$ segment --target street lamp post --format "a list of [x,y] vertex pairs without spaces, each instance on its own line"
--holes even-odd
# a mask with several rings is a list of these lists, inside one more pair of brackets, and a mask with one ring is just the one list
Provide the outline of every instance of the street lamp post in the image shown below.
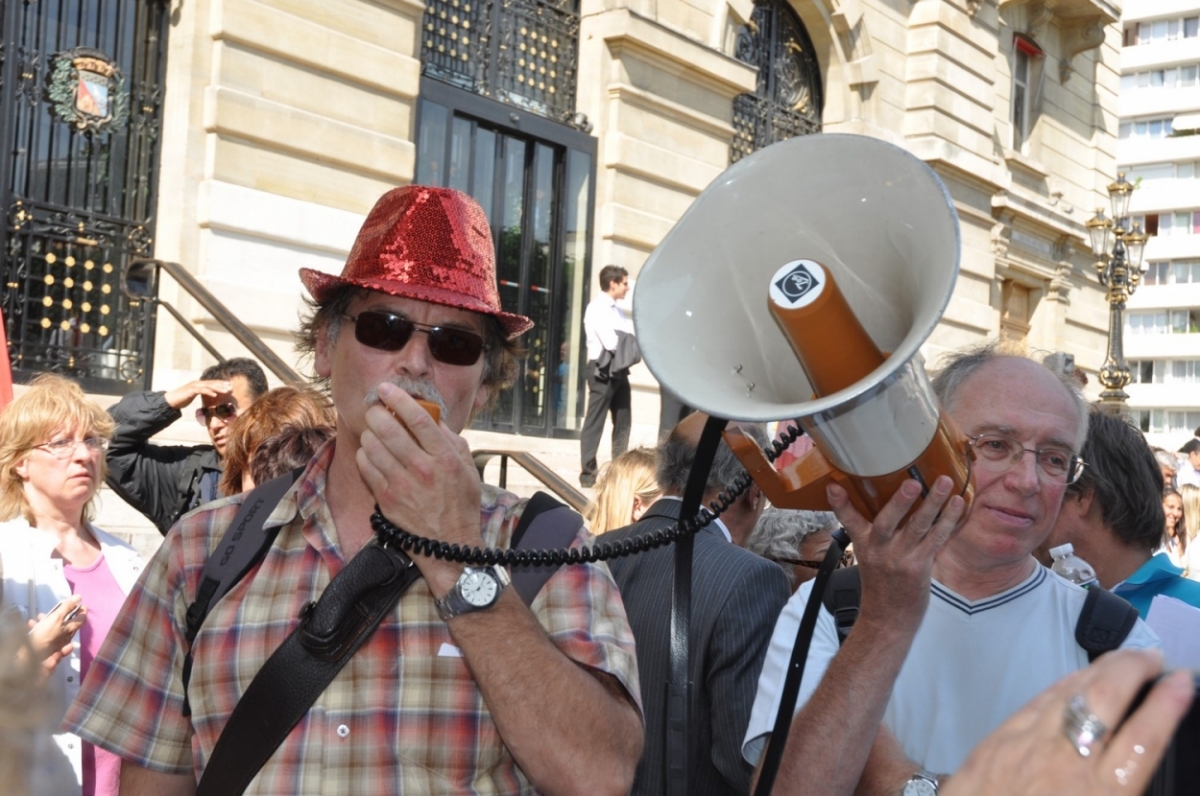
[[1102,209],[1087,224],[1098,280],[1106,288],[1109,307],[1109,328],[1107,354],[1099,373],[1099,380],[1105,389],[1100,396],[1104,408],[1117,413],[1123,412],[1129,396],[1124,390],[1133,377],[1123,354],[1123,316],[1126,302],[1139,286],[1143,269],[1142,258],[1147,237],[1137,224],[1129,226],[1128,211],[1133,185],[1126,180],[1124,173],[1119,173],[1118,180],[1107,187],[1111,202],[1112,218],[1106,218]]

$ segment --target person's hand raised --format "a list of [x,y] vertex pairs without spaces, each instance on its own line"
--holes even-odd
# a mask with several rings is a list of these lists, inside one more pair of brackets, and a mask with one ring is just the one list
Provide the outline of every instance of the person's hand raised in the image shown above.
[[[381,383],[378,388],[379,402],[366,411],[367,430],[363,432],[357,459],[360,472],[386,518],[405,531],[451,544],[482,546],[480,526],[481,482],[466,441],[443,423],[437,421],[406,392],[390,383]],[[452,586],[462,569],[461,565],[418,554],[414,560],[428,580],[435,595],[439,597]],[[434,577],[435,570],[446,577]]]
[[232,383],[227,380],[196,380],[164,393],[164,401],[173,408],[181,410],[188,405],[199,396],[214,398],[225,396],[232,397]]
[[886,617],[888,622],[909,623],[914,631],[919,624],[928,603],[934,558],[953,534],[963,515],[965,504],[962,496],[951,496],[952,480],[940,475],[934,482],[927,497],[921,500],[921,485],[915,480],[906,480],[872,521],[863,517],[853,506],[846,491],[838,485],[828,486],[827,495],[831,507],[851,538],[862,581],[862,619]]

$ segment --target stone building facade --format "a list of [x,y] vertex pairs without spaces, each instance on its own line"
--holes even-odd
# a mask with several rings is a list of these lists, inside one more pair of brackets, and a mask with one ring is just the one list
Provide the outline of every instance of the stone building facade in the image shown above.
[[[943,321],[926,346],[927,359],[958,345],[1001,335],[1046,352],[1065,351],[1091,379],[1103,359],[1107,310],[1092,274],[1083,225],[1114,176],[1120,9],[1103,0],[684,0],[512,0],[502,5],[486,0],[137,0],[113,0],[106,8],[138,7],[164,14],[165,63],[153,92],[134,79],[129,130],[153,117],[157,158],[153,213],[139,223],[144,239],[123,251],[180,263],[285,359],[294,361],[290,336],[300,305],[299,266],[338,272],[364,214],[384,190],[423,178],[483,192],[497,231],[505,304],[537,316],[546,329],[513,397],[482,428],[550,439],[576,435],[582,410],[581,317],[601,266],[615,262],[636,275],[648,255],[698,194],[739,154],[803,129],[874,136],[902,146],[934,167],[955,200],[963,236],[962,273]],[[102,372],[95,392],[119,393],[121,383],[165,389],[194,377],[212,358],[168,315],[160,311],[152,351],[119,372]],[[11,343],[76,321],[35,317],[46,297],[27,290],[3,304]],[[163,278],[158,291],[229,357],[242,348],[171,280]],[[15,87],[50,79],[49,58],[54,49],[90,43],[65,31],[31,67],[8,57],[4,101],[17,103]],[[635,369],[634,443],[654,443],[658,387],[644,365]],[[755,96],[793,121],[765,133],[737,118],[738,102]],[[46,6],[0,0],[7,40],[15,41],[24,17]],[[748,47],[769,45],[764,14],[804,33],[775,39],[768,61],[755,61]],[[20,190],[4,185],[9,242],[30,230],[13,219]],[[23,273],[11,254],[5,265],[11,292]],[[92,341],[91,362],[104,360],[113,345]],[[54,366],[29,355],[13,364],[32,370]],[[764,62],[775,71],[779,92],[759,79]],[[21,257],[53,270],[33,244]],[[197,438],[200,428],[179,429],[177,439]],[[134,319],[143,305],[136,301],[124,311]],[[37,345],[63,345],[42,335]]]

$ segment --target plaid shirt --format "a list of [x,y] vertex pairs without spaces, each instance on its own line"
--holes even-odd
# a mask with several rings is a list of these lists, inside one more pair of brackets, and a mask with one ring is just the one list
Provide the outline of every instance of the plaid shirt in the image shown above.
[[[271,514],[267,526],[284,525],[260,566],[213,606],[194,644],[194,661],[188,692],[192,713],[190,721],[182,716],[185,612],[195,593],[206,561],[244,497],[236,496],[186,515],[168,536],[124,606],[64,723],[81,737],[145,768],[172,774],[192,772],[199,777],[229,716],[263,663],[296,627],[301,608],[318,597],[344,563],[324,494],[333,445],[328,445]],[[375,633],[332,682],[247,789],[246,794],[452,794],[534,793],[534,788],[508,752],[463,658],[445,653],[454,643],[423,579],[416,580]],[[537,596],[531,607],[554,643],[572,660],[615,676],[636,700],[639,688],[633,639],[616,586],[606,566],[563,566]],[[480,517],[485,545],[506,547],[524,503],[509,493],[485,485]],[[589,538],[582,527],[576,542]]]

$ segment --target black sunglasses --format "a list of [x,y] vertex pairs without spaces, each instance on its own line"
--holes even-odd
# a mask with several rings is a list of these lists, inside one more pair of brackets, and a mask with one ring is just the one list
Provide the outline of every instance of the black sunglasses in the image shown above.
[[356,340],[363,345],[383,351],[399,351],[405,347],[416,330],[427,334],[429,351],[435,360],[451,365],[470,366],[477,362],[485,346],[481,336],[471,331],[455,327],[423,325],[389,312],[379,311],[364,311],[355,316],[345,316],[354,323]]
[[201,407],[196,410],[195,414],[197,422],[206,427],[214,416],[224,421],[229,422],[236,417],[238,413],[238,409],[236,405],[232,403],[224,403],[210,407]]
[[[819,569],[823,562],[822,560],[809,560],[781,557],[777,557],[770,559],[776,562],[796,566],[801,566],[812,569]],[[853,553],[848,550],[843,552],[835,568],[845,568],[854,564],[854,560]]]

